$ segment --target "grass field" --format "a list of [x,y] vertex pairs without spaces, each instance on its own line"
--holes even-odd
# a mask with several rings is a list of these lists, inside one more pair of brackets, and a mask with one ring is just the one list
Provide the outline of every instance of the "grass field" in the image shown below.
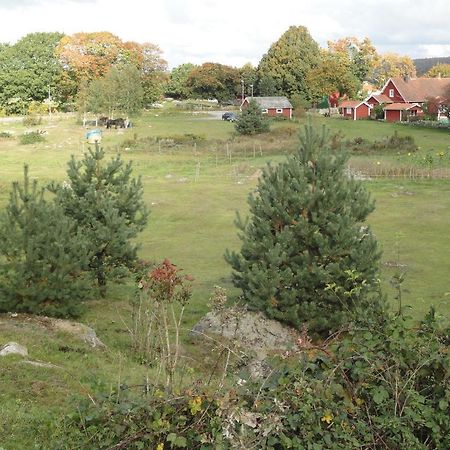
[[[203,115],[175,112],[150,112],[136,119],[134,129],[104,131],[103,146],[110,156],[121,150],[123,157],[133,159],[135,174],[143,177],[145,198],[151,212],[148,226],[140,237],[142,258],[158,261],[167,257],[195,278],[192,303],[186,315],[184,326],[188,329],[208,310],[207,301],[215,284],[226,287],[232,295],[237,294],[230,282],[230,271],[222,256],[226,248],[237,249],[240,244],[233,223],[236,209],[245,214],[247,194],[256,186],[259,170],[269,161],[276,162],[295,149],[298,124],[275,122],[272,134],[259,138],[239,138],[234,135],[232,124]],[[129,383],[141,381],[147,371],[129,357],[129,339],[126,326],[130,318],[129,301],[135,288],[129,284],[114,287],[106,300],[91,300],[87,312],[79,320],[93,327],[108,347],[108,352],[93,352],[84,345],[62,333],[45,333],[37,324],[27,327],[19,320],[0,320],[0,345],[11,340],[27,344],[31,358],[59,365],[62,369],[38,368],[23,364],[15,357],[1,358],[0,366],[0,447],[9,450],[34,448],[34,443],[50,441],[50,423],[68,409],[67,399],[73,394],[85,393],[99,384],[111,385],[125,380]],[[396,270],[406,271],[404,303],[411,305],[412,316],[419,319],[433,304],[446,319],[450,318],[450,238],[450,179],[418,179],[377,177],[364,182],[376,202],[376,211],[368,218],[383,250],[382,267],[382,284],[394,308],[396,304],[389,281]],[[84,139],[85,130],[70,117],[45,122],[39,127],[48,131],[46,142],[34,145],[19,145],[16,138],[0,138],[0,204],[6,203],[11,182],[21,178],[24,163],[29,164],[31,176],[44,183],[52,179],[63,180],[67,162],[72,154],[80,157],[86,146]],[[448,159],[449,133],[441,130],[410,129],[400,125],[364,121],[358,122],[316,118],[317,125],[324,123],[334,132],[340,131],[348,139],[362,136],[373,141],[397,132],[402,135],[411,134],[421,148],[413,157],[403,154],[352,155],[351,163],[355,168],[389,165],[423,167],[423,156],[444,151],[446,156],[434,158],[433,168],[446,170],[450,166]],[[0,132],[10,130],[15,137],[25,130],[22,123],[0,123]],[[185,349],[204,368],[209,359],[198,349]],[[172,141],[187,134],[194,135],[193,141],[177,147]],[[123,150],[125,141],[135,143],[131,150]],[[161,144],[155,137],[170,138]],[[69,347],[71,351],[62,351],[61,347]]]

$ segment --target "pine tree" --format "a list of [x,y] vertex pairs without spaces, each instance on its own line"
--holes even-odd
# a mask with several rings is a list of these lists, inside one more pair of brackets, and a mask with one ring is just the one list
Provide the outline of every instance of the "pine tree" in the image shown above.
[[57,201],[62,207],[66,215],[77,223],[77,228],[88,240],[91,253],[89,268],[97,282],[101,295],[106,295],[107,279],[117,280],[126,275],[137,259],[137,245],[133,240],[147,223],[148,213],[143,200],[143,187],[140,179],[132,178],[132,162],[125,164],[119,155],[107,162],[103,162],[105,155],[104,151],[97,146],[93,149],[89,149],[81,161],[77,161],[73,155],[68,164],[68,181],[60,185],[54,185],[50,188],[56,195]]
[[270,317],[301,327],[306,321],[309,329],[322,334],[340,327],[350,319],[358,308],[370,308],[371,293],[377,290],[377,278],[380,253],[370,229],[361,225],[374,207],[369,194],[360,182],[346,176],[345,167],[348,156],[340,149],[336,151],[331,148],[327,131],[317,132],[309,123],[300,139],[300,148],[298,153],[275,167],[269,164],[262,173],[256,193],[249,196],[250,217],[244,222],[238,214],[236,224],[241,233],[242,247],[239,253],[227,251],[225,257],[233,269],[233,283],[243,291],[244,298],[250,308],[264,311]]
[[44,198],[45,189],[39,189],[36,179],[30,182],[27,165],[24,167],[24,183],[14,182],[8,204],[0,219],[0,311],[26,312],[56,316],[77,316],[80,312],[81,303],[89,294],[91,283],[85,271],[88,261],[86,244],[82,235],[75,233],[75,223],[65,216],[61,208]]
[[236,122],[235,127],[236,131],[240,134],[249,135],[258,134],[269,131],[269,123],[263,115],[260,107],[255,100],[250,100],[247,108],[243,110],[239,118]]

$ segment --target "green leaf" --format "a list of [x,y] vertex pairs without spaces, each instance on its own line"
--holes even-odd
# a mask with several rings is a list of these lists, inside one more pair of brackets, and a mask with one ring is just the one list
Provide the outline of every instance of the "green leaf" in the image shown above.
[[448,407],[448,403],[447,400],[443,399],[442,398],[439,402],[439,408],[444,411],[445,409],[446,411]]

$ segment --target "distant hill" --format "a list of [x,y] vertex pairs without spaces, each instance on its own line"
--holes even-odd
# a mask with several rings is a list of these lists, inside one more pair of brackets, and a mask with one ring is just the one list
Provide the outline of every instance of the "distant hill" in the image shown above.
[[428,58],[414,59],[413,61],[416,67],[417,76],[421,76],[425,74],[429,69],[438,64],[450,64],[450,56],[448,57],[440,57]]

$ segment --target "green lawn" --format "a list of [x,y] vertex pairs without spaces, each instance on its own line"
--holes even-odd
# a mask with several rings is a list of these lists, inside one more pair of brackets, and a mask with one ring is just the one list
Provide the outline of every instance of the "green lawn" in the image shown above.
[[[140,237],[141,257],[156,261],[168,258],[195,278],[192,303],[188,310],[184,326],[189,329],[208,309],[207,301],[215,284],[226,287],[232,295],[238,294],[230,284],[230,271],[222,256],[226,248],[237,249],[240,244],[233,224],[236,209],[245,215],[247,194],[255,188],[259,170],[268,161],[280,161],[285,153],[296,148],[296,125],[279,121],[270,135],[255,139],[234,137],[233,124],[188,113],[153,111],[135,120],[133,130],[104,131],[103,145],[109,155],[115,154],[125,140],[191,134],[204,137],[197,145],[167,146],[150,142],[139,144],[135,150],[123,151],[123,157],[133,159],[135,174],[143,177],[146,201],[151,212],[148,226]],[[80,320],[94,327],[109,348],[108,352],[94,352],[66,335],[46,333],[35,327],[29,328],[0,325],[0,343],[17,340],[27,345],[32,358],[60,365],[63,369],[40,369],[22,364],[17,358],[0,359],[0,447],[9,450],[34,448],[34,442],[51,442],[49,425],[56,415],[63,414],[68,407],[67,399],[73,394],[87,392],[101,382],[107,386],[117,383],[119,379],[139,383],[147,372],[130,357],[127,328],[130,318],[130,300],[135,287],[128,285],[114,287],[107,299],[90,301],[88,310]],[[383,250],[382,283],[392,304],[397,306],[389,280],[397,269],[406,271],[404,303],[411,305],[412,316],[419,319],[433,304],[447,320],[450,316],[450,285],[447,277],[450,272],[450,241],[448,237],[450,225],[450,180],[418,180],[377,178],[364,182],[376,201],[376,211],[368,218]],[[11,181],[21,178],[24,163],[29,163],[31,176],[43,182],[64,178],[66,164],[71,154],[80,156],[85,148],[84,130],[72,117],[42,124],[41,128],[48,129],[47,142],[37,145],[19,146],[16,139],[0,139],[0,202],[4,204],[7,199]],[[362,136],[370,140],[394,133],[411,134],[424,152],[447,148],[450,134],[442,131],[410,129],[403,126],[365,121],[358,122],[315,118],[318,124],[326,123],[336,133],[339,129],[350,138]],[[398,162],[398,155],[370,155],[363,158],[369,164]],[[20,134],[24,129],[23,125],[0,123],[0,132],[8,129]],[[204,366],[203,354],[197,351],[198,365]],[[74,351],[62,352],[60,346],[70,346]],[[363,157],[352,157],[357,163]]]

